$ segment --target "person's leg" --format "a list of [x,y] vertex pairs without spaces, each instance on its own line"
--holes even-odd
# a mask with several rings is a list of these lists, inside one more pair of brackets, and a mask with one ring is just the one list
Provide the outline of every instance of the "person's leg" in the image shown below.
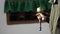
[[55,13],[53,23],[53,32],[52,30],[53,34],[55,34],[55,33],[57,26],[58,17],[59,17],[58,5],[55,5],[54,11]]
[[49,26],[51,33],[52,34],[53,26],[54,14],[55,14],[53,5],[51,8],[50,18],[49,21]]

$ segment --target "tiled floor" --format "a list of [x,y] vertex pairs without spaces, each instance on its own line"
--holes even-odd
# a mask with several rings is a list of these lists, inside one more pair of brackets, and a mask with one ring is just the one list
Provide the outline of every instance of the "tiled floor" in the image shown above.
[[6,30],[5,28],[5,33],[8,34],[18,34],[16,33],[21,34],[50,34],[49,27],[48,28],[49,24],[47,23],[42,23],[42,31],[39,31],[39,23],[34,23],[36,24],[27,24],[15,25],[11,25],[7,26]]

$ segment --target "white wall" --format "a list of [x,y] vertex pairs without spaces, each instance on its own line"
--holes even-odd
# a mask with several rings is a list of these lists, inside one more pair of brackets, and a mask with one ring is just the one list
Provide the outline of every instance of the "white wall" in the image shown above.
[[47,23],[44,23],[42,27],[42,31],[40,33],[39,28],[39,24],[27,24],[15,25],[7,25],[6,20],[6,14],[4,12],[4,1],[6,0],[0,0],[0,34],[50,34],[49,30],[48,25]]

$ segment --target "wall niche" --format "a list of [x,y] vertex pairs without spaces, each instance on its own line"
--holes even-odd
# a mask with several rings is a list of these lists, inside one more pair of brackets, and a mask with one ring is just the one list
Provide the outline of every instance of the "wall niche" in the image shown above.
[[13,12],[15,13],[8,12],[10,13],[6,13],[7,19],[7,23],[8,25],[17,24],[29,24],[34,23],[38,23],[37,16],[36,18],[36,13],[32,12]]

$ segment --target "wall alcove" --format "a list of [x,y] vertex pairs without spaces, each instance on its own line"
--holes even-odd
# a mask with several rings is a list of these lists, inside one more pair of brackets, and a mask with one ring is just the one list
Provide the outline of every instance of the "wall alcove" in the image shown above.
[[38,23],[37,16],[36,18],[36,13],[28,12],[17,12],[15,13],[6,13],[7,19],[7,23],[8,25],[17,24],[29,24],[34,23]]

